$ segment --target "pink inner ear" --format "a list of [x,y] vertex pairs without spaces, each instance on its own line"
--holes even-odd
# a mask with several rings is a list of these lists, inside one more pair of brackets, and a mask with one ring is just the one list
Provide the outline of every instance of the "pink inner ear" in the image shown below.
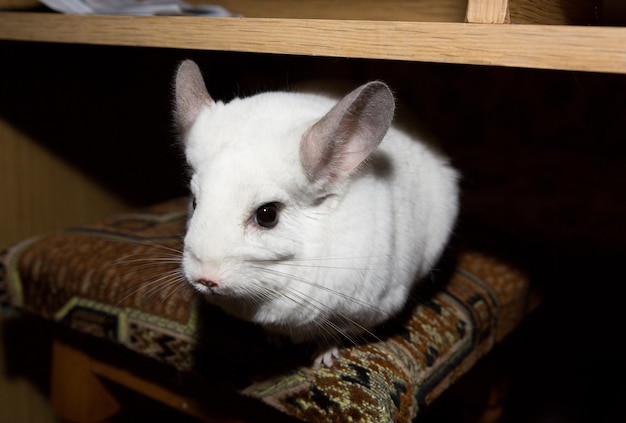
[[393,96],[386,85],[380,82],[371,82],[358,88],[346,96],[329,111],[325,116],[313,125],[303,136],[300,147],[301,159],[309,180],[329,183],[343,176],[347,176],[367,158],[378,146],[388,130],[392,120],[395,106]]
[[175,119],[180,131],[183,136],[187,133],[197,118],[198,115],[204,106],[211,107],[214,103],[207,90],[201,73],[196,63],[190,60],[185,60],[179,67],[176,75],[175,84]]

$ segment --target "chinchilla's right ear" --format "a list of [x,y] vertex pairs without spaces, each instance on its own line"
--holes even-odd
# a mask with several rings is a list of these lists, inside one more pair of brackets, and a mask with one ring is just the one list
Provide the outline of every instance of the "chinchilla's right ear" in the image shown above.
[[208,92],[199,68],[195,62],[191,60],[185,60],[180,64],[176,73],[174,91],[175,89],[175,103],[174,116],[181,138],[184,138],[204,106],[212,107],[215,103]]

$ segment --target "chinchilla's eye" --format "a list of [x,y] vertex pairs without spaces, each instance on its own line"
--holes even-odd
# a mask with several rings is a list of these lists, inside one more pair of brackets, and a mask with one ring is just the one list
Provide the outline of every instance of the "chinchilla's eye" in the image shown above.
[[273,203],[268,203],[261,206],[257,209],[253,217],[253,221],[258,225],[264,228],[270,229],[274,227],[278,224],[279,216],[279,207],[277,203],[271,202]]

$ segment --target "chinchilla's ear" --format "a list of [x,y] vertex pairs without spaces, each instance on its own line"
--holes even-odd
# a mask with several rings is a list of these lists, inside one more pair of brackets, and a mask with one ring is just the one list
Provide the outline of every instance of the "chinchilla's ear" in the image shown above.
[[191,60],[185,60],[180,64],[176,73],[174,91],[175,89],[175,104],[174,113],[175,121],[181,136],[185,136],[195,121],[198,115],[204,106],[211,107],[215,104],[214,100],[209,95],[199,68],[196,63]]
[[303,136],[300,146],[300,157],[307,176],[310,181],[325,186],[352,173],[378,146],[389,129],[394,115],[395,103],[393,95],[385,83],[374,81],[361,86],[344,97],[322,118],[307,130]]

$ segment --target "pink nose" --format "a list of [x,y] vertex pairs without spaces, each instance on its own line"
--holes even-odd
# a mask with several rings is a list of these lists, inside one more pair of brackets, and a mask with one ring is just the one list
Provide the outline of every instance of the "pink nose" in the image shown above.
[[202,278],[197,280],[197,283],[205,286],[209,288],[214,288],[218,286],[218,283],[212,280]]

